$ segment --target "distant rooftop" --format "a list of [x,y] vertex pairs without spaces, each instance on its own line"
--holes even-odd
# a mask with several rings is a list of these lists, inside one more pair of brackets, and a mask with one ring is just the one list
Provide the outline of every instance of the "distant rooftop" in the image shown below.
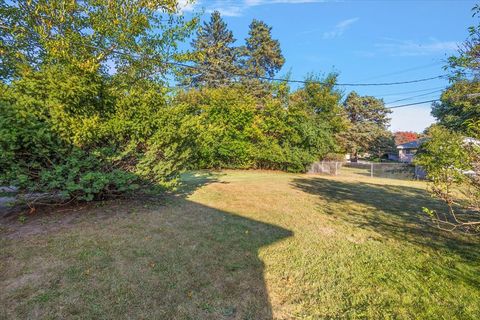
[[397,144],[397,149],[418,149],[420,146],[425,140],[426,139],[420,139],[406,143],[398,145]]
[[[397,149],[417,149],[429,138],[421,138],[421,139],[398,145],[397,144]],[[464,143],[469,144],[471,144],[480,145],[480,140],[468,137],[467,137],[463,139]]]

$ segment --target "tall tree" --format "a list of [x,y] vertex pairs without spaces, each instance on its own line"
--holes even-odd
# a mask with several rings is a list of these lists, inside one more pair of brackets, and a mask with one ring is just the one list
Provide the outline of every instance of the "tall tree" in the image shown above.
[[[321,77],[312,75],[308,77],[304,87],[299,89],[291,95],[288,110],[291,119],[297,119],[292,122],[299,132],[303,132],[309,133],[304,136],[310,140],[311,152],[315,157],[315,161],[326,156],[327,154],[336,152],[335,135],[344,130],[345,130],[345,118],[341,116],[342,110],[340,102],[343,94],[335,87],[337,79],[337,74],[333,73],[323,78]],[[309,141],[305,138],[304,141]]]
[[480,138],[480,82],[475,80],[463,79],[457,80],[442,93],[440,102],[432,104],[432,114],[438,121],[438,123],[451,130],[468,134],[473,134]]
[[266,76],[273,77],[282,67],[285,62],[285,60],[282,54],[279,41],[272,38],[271,31],[273,29],[263,22],[258,20],[253,20],[249,27],[249,36],[246,40],[246,48],[247,60],[246,62],[248,74],[258,77]]
[[[446,89],[442,94],[440,102],[433,104],[432,110],[432,114],[438,121],[443,126],[451,130],[478,137],[480,137],[480,23],[469,28],[469,36],[459,47],[458,54],[450,57],[447,67],[451,72],[451,86]],[[473,16],[478,17],[480,13],[480,4],[473,7]]]
[[273,39],[271,34],[272,28],[263,22],[254,19],[249,27],[249,36],[246,40],[246,45],[243,49],[243,71],[246,75],[245,82],[251,87],[256,87],[261,89],[261,85],[266,83],[266,81],[258,78],[265,77],[272,77],[281,69],[285,62],[278,40]]
[[[148,77],[170,68],[164,64],[159,65],[158,61],[170,60],[176,42],[186,36],[184,26],[189,25],[181,22],[183,17],[176,15],[178,0],[157,0],[148,2],[137,0],[132,1],[126,6],[118,2],[99,0],[68,1],[64,0],[40,1],[42,0],[16,1],[0,1],[0,61],[2,66],[0,76],[14,78],[19,76],[18,72],[28,69],[35,70],[46,64],[56,65],[61,64],[68,64],[78,69],[94,72],[115,64],[115,70]],[[165,22],[167,16],[171,17]]]
[[394,133],[394,140],[396,145],[398,145],[414,141],[420,138],[420,134],[410,131],[398,131]]
[[[0,185],[13,185],[24,191],[42,194],[62,194],[66,199],[89,200],[111,194],[117,194],[134,188],[145,179],[167,186],[174,180],[183,162],[178,158],[182,153],[170,139],[179,139],[172,125],[168,127],[162,120],[166,115],[162,76],[171,69],[167,64],[157,62],[168,60],[177,52],[178,42],[187,37],[192,26],[178,14],[178,0],[130,0],[126,6],[124,1],[96,0],[30,0],[0,0],[0,29],[8,31],[0,33],[0,147]],[[144,162],[154,163],[155,167],[141,168]],[[112,66],[115,71],[113,74],[106,69]]]
[[198,30],[196,38],[192,42],[193,51],[191,55],[195,64],[195,69],[186,69],[183,75],[184,77],[183,82],[194,87],[208,87],[213,88],[222,87],[230,84],[235,77],[238,70],[236,66],[237,54],[237,49],[233,46],[236,40],[221,16],[220,12],[216,11],[212,13],[209,21],[204,23],[203,27]]
[[[450,57],[448,67],[452,72],[452,79],[459,79],[472,78],[478,81],[480,77],[480,23],[476,25],[469,27],[469,37],[459,46],[458,55],[454,55]],[[472,7],[473,17],[479,17],[480,13],[480,3]]]
[[319,76],[310,75],[306,78],[306,82],[303,88],[298,89],[292,96],[292,102],[303,106],[301,107],[306,110],[314,116],[319,123],[321,122],[327,128],[328,128],[332,135],[335,135],[346,129],[346,119],[342,115],[341,98],[342,100],[342,92],[336,88],[338,74],[332,73],[323,78]]
[[392,112],[385,107],[383,100],[370,96],[360,96],[355,92],[351,92],[347,97],[344,103],[344,111],[350,123],[349,129],[340,135],[340,140],[346,149],[351,155],[353,161],[357,161],[359,153],[366,152],[374,148],[374,143],[383,137],[392,135],[387,129],[391,119],[387,116]]
[[[431,216],[439,228],[451,231],[460,229],[464,231],[480,232],[480,147],[479,140],[467,138],[465,136],[480,138],[480,24],[469,28],[469,38],[459,47],[458,54],[449,58],[449,63],[447,67],[451,72],[451,85],[443,92],[440,102],[433,105],[432,114],[437,118],[439,125],[432,126],[428,131],[429,139],[422,147],[422,151],[414,161],[426,169],[429,180],[429,191],[431,195],[444,201],[448,209],[441,212],[424,207],[424,212]],[[480,15],[480,4],[473,7],[473,17]]]

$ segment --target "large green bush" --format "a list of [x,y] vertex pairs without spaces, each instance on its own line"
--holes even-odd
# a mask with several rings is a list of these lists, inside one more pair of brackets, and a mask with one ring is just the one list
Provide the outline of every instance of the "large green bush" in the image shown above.
[[[146,187],[173,188],[178,182],[179,173],[184,169],[211,168],[239,168],[268,169],[302,172],[313,162],[331,152],[336,152],[335,137],[343,128],[340,106],[341,93],[335,89],[336,74],[323,79],[310,78],[306,85],[292,93],[286,83],[271,83],[263,79],[247,82],[232,78],[224,84],[217,83],[216,77],[193,90],[173,92],[166,89],[174,70],[166,61],[185,59],[185,55],[178,52],[178,42],[186,40],[194,29],[197,20],[186,21],[178,12],[178,0],[133,1],[126,6],[119,2],[103,0],[87,0],[83,2],[56,0],[47,2],[37,0],[27,1],[14,0],[0,3],[0,46],[2,67],[0,73],[0,184],[17,186],[21,192],[52,195],[58,200],[94,200]],[[249,42],[263,38],[259,46],[247,47],[251,59],[262,61],[261,74],[273,75],[283,64],[279,43],[271,39],[269,26],[256,21]],[[266,44],[275,49],[273,55],[261,49]]]
[[167,120],[166,93],[163,80],[169,70],[158,63],[176,53],[177,43],[188,37],[195,25],[196,18],[187,22],[179,13],[178,0],[148,1],[131,1],[127,6],[119,2],[103,0],[69,1],[62,0],[42,1],[13,1],[0,1],[0,63],[0,185],[12,185],[18,187],[20,191],[41,196],[51,194],[58,200],[90,200],[118,194],[137,189],[142,185],[172,187],[185,163],[184,146],[174,133],[178,125]]
[[241,86],[228,88],[206,89],[181,93],[175,100],[175,109],[181,109],[180,117],[188,117],[190,126],[194,122],[195,129],[198,134],[195,139],[190,141],[192,155],[191,162],[193,168],[246,168],[284,170],[294,172],[303,172],[313,162],[332,150],[333,142],[333,135],[326,122],[319,121],[319,117],[306,105],[298,102],[293,102],[286,105],[277,97],[272,96],[260,98],[255,97]]
[[325,120],[326,111],[319,112],[317,107],[326,101],[322,98],[315,98],[315,93],[304,91],[256,97],[241,86],[226,88],[195,90],[169,95],[160,83],[148,80],[140,81],[133,85],[118,85],[116,77],[71,67],[45,66],[38,71],[26,73],[2,88],[0,123],[0,143],[1,155],[0,184],[15,185],[23,191],[55,194],[64,199],[91,200],[135,190],[146,184],[169,188],[177,185],[179,172],[187,168],[242,168],[269,169],[302,172],[313,162],[334,149],[334,130],[332,122]]
[[429,131],[429,138],[422,146],[421,150],[415,159],[415,163],[421,166],[426,170],[429,180],[429,190],[433,196],[443,201],[447,207],[441,213],[424,207],[424,211],[430,215],[440,228],[451,230],[459,229],[465,231],[471,231],[480,232],[480,141],[475,139],[463,137],[461,133],[451,131],[441,126],[433,126]]
[[[47,68],[30,76],[25,76],[3,88],[0,117],[0,185],[15,185],[22,191],[28,192],[51,193],[66,199],[90,200],[137,189],[142,184],[153,182],[157,185],[167,187],[174,185],[179,172],[186,162],[176,142],[178,137],[173,134],[176,129],[175,123],[166,119],[165,95],[156,86],[137,88],[133,87],[126,91],[111,90],[107,77],[97,77],[81,72],[71,72],[67,75],[67,69]],[[77,80],[61,90],[41,90],[37,87],[54,86],[52,82],[68,78]],[[104,99],[96,100],[100,95]]]

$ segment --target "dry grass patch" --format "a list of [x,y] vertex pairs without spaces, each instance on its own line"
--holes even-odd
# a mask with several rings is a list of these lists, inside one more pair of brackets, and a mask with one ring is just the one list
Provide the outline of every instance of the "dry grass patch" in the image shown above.
[[426,195],[423,183],[381,179],[351,174],[335,177],[324,177],[253,171],[225,171],[216,173],[200,173],[185,175],[186,186],[177,193],[151,201],[126,201],[86,207],[78,211],[28,218],[25,224],[3,220],[0,254],[0,314],[7,318],[60,318],[220,319],[417,318],[473,319],[480,317],[480,284],[477,279],[480,272],[480,246],[477,240],[440,232],[432,228],[421,212],[421,206],[434,207],[440,205]]

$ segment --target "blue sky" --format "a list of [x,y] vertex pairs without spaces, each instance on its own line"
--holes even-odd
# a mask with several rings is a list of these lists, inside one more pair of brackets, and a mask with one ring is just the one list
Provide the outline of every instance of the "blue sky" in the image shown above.
[[[186,7],[185,12],[205,10],[205,19],[212,10],[219,10],[241,44],[248,33],[248,26],[252,19],[260,19],[273,27],[273,36],[280,41],[286,63],[279,76],[285,75],[290,71],[292,79],[302,79],[309,73],[323,73],[334,71],[340,72],[339,83],[376,82],[393,82],[432,77],[446,73],[442,68],[447,57],[455,52],[458,44],[466,38],[468,27],[476,22],[472,16],[471,9],[476,2],[468,0],[436,1],[392,0],[386,1],[281,0],[199,0],[195,5]],[[384,99],[388,106],[431,100],[439,97],[439,90],[447,85],[447,80],[440,79],[431,81],[413,84],[384,87],[363,87],[354,89],[362,95],[372,95]],[[434,121],[430,114],[430,104],[396,109],[392,115],[392,131],[402,130],[421,131]],[[346,87],[347,93],[354,88]],[[423,95],[412,99],[406,98]]]

